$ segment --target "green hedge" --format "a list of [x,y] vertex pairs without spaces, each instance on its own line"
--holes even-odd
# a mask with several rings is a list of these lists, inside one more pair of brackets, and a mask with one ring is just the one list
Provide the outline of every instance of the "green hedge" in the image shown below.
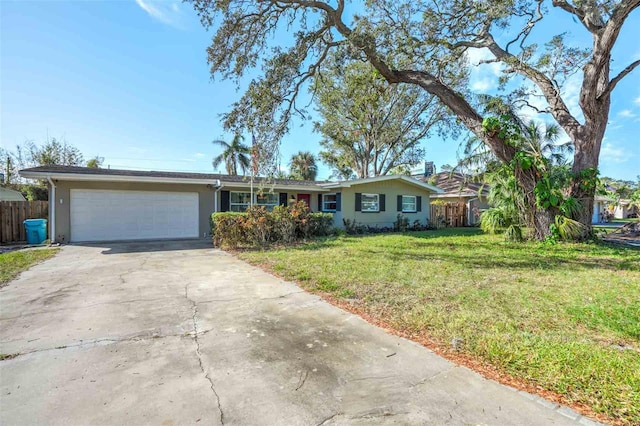
[[311,213],[305,203],[301,201],[289,207],[277,206],[272,211],[268,211],[263,207],[252,206],[244,213],[229,212],[215,213],[211,216],[213,241],[216,246],[235,248],[243,246],[256,247],[263,247],[273,244],[290,244],[296,241],[312,237],[330,235],[333,231],[333,216],[329,213]]

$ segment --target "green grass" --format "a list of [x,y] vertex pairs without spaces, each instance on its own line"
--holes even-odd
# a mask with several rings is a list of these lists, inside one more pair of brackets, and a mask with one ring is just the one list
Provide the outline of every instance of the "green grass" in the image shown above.
[[447,229],[441,231],[356,237],[339,237],[326,239],[295,247],[264,251],[241,252],[238,256],[250,262],[262,265],[288,279],[298,281],[306,290],[329,294],[339,299],[348,299],[370,315],[382,319],[397,330],[430,337],[446,348],[453,337],[463,338],[465,354],[481,359],[526,382],[564,395],[568,401],[589,405],[596,411],[626,424],[640,424],[640,250],[594,244],[508,244],[499,236],[482,235],[475,229]]
[[0,286],[1,286],[14,279],[21,272],[27,269],[33,265],[43,261],[53,256],[59,249],[37,249],[35,250],[22,250],[9,252],[0,254]]

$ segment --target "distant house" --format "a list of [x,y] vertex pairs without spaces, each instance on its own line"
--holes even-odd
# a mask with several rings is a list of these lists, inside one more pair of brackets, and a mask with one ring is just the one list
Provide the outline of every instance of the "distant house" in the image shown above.
[[631,200],[625,199],[616,200],[610,197],[602,195],[596,195],[594,198],[594,206],[592,218],[592,223],[594,224],[607,222],[614,218],[617,219],[624,219],[638,216],[640,212],[637,206],[631,204]]
[[0,187],[0,201],[26,201],[26,200],[22,193],[18,191],[14,190],[8,188]]
[[212,213],[228,211],[241,212],[251,205],[263,206],[268,209],[298,201],[305,201],[312,211],[332,212],[335,227],[342,227],[344,218],[364,225],[384,227],[392,226],[399,213],[407,216],[412,223],[417,220],[424,224],[430,219],[430,197],[443,191],[434,186],[407,176],[394,175],[340,182],[321,182],[255,178],[253,194],[248,177],[216,174],[123,170],[59,166],[42,166],[19,171],[23,178],[46,180],[49,184],[49,202],[50,240],[57,242],[85,242],[190,238],[210,238],[210,218]]
[[489,191],[489,187],[481,183],[473,182],[470,177],[460,173],[440,172],[429,178],[421,178],[434,183],[436,187],[440,188],[445,192],[432,195],[432,200],[439,200],[446,203],[463,203],[466,207],[466,221],[465,225],[470,226],[478,225],[480,218],[480,213],[490,207],[487,201]]

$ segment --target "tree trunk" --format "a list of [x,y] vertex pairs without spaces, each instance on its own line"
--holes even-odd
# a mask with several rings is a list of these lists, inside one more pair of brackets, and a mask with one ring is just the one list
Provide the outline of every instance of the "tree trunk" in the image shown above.
[[592,220],[597,173],[602,140],[606,129],[610,106],[610,98],[609,93],[599,97],[594,96],[590,91],[603,90],[607,86],[608,66],[604,77],[598,76],[598,84],[583,85],[580,102],[585,115],[585,124],[578,129],[573,139],[575,150],[572,171],[573,176],[570,187],[569,195],[579,201],[582,208],[572,218],[583,225],[585,232],[581,235],[581,239],[586,239],[592,235]]
[[515,170],[515,176],[517,181],[524,193],[524,204],[521,208],[525,214],[526,224],[532,237],[541,242],[551,235],[551,226],[554,222],[556,212],[551,209],[538,208],[536,203],[535,188],[538,182],[536,171],[533,167],[523,171],[518,165]]

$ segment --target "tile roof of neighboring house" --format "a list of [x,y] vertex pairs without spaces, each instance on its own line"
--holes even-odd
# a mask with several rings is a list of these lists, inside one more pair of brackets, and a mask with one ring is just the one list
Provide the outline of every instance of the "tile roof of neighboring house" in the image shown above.
[[[452,173],[448,172],[440,172],[435,175],[435,186],[444,189],[444,194],[435,195],[440,197],[449,196],[480,196],[484,197],[488,196],[489,190],[488,185],[481,183],[471,181],[471,177],[456,172]],[[420,180],[429,180],[429,178],[421,177]]]
[[[220,174],[195,173],[187,172],[144,171],[115,169],[93,168],[68,166],[50,165],[24,169],[19,172],[29,177],[36,175],[60,174],[69,175],[85,175],[124,177],[157,178],[188,180],[219,180],[225,183],[240,183],[245,184],[249,182],[249,176],[236,176]],[[267,179],[263,177],[256,177],[255,182],[266,182],[277,185],[288,186],[305,186],[314,187],[323,182],[307,181],[284,179]]]

